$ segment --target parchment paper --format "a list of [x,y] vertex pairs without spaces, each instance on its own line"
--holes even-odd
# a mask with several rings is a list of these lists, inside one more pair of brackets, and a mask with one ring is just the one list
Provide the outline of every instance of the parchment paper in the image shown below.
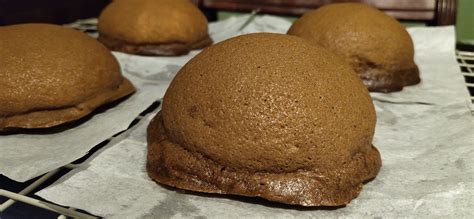
[[[454,32],[452,27],[444,28],[420,28],[410,29],[417,47],[417,60],[424,82],[421,86],[390,95],[376,95],[383,101],[375,101],[378,119],[374,142],[382,154],[383,166],[377,178],[364,186],[362,193],[346,207],[332,210],[313,208],[298,208],[267,202],[257,198],[238,198],[226,196],[213,196],[185,193],[163,187],[151,181],[145,172],[146,152],[146,126],[153,115],[149,115],[131,130],[125,132],[123,140],[109,144],[106,148],[87,161],[87,165],[68,174],[53,185],[37,193],[41,197],[59,204],[86,210],[97,215],[114,218],[179,218],[183,217],[210,218],[227,218],[244,217],[267,218],[374,217],[393,217],[430,218],[435,217],[470,218],[474,217],[474,212],[472,208],[474,193],[474,120],[466,106],[465,99],[467,95],[461,75],[454,60]],[[272,17],[263,17],[270,23],[274,23]]]

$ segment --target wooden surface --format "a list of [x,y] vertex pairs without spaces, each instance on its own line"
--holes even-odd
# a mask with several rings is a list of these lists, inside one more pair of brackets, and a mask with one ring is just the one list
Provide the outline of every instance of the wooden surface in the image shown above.
[[458,0],[437,0],[436,14],[435,18],[433,22],[436,25],[450,25],[455,24],[456,19],[457,1]]
[[408,20],[423,21],[433,25],[447,25],[454,24],[456,12],[456,0],[257,0],[192,0],[204,9],[211,10],[246,11],[251,11],[257,9],[264,13],[300,16],[307,11],[321,6],[326,4],[340,2],[361,2],[369,4],[382,10],[388,14],[402,20]]

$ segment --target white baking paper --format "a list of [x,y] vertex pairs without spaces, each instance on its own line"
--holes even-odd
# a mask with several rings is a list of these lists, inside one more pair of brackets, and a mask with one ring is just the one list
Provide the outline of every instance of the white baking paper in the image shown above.
[[[146,127],[153,115],[148,115],[137,125],[123,135],[124,139],[110,144],[87,161],[82,168],[70,172],[53,185],[35,194],[53,202],[85,210],[93,214],[109,218],[232,218],[241,217],[264,218],[293,218],[358,217],[389,218],[398,217],[421,218],[473,218],[474,188],[474,118],[470,113],[465,102],[466,93],[460,72],[454,60],[454,32],[452,26],[442,28],[422,28],[410,29],[416,44],[417,52],[417,60],[424,82],[420,87],[390,95],[381,94],[376,96],[382,101],[374,101],[378,117],[374,143],[381,152],[383,163],[382,169],[376,178],[365,186],[359,197],[343,208],[333,209],[294,207],[267,202],[257,198],[238,198],[221,195],[202,195],[190,194],[163,187],[150,180],[145,172],[146,152]],[[280,22],[280,19],[266,16],[264,21],[272,24]],[[428,96],[433,92],[436,98]],[[239,18],[232,18],[233,23]],[[442,92],[441,88],[450,90]]]

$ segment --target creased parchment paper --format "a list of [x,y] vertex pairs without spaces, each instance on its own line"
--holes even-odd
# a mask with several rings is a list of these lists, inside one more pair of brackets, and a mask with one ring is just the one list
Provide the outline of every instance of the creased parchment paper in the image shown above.
[[[382,154],[383,166],[377,178],[364,186],[362,193],[346,207],[332,210],[312,208],[295,208],[263,201],[256,198],[238,198],[226,196],[213,196],[190,194],[163,187],[151,181],[145,172],[146,152],[146,128],[153,115],[148,115],[135,127],[123,134],[124,139],[110,144],[87,161],[84,167],[72,171],[53,185],[36,194],[55,203],[85,210],[93,214],[113,218],[179,218],[184,217],[207,218],[228,218],[243,217],[266,218],[310,218],[333,217],[393,217],[430,218],[435,217],[470,218],[474,217],[474,211],[472,207],[474,195],[474,120],[465,104],[467,92],[454,59],[454,34],[452,26],[444,28],[420,28],[410,29],[417,47],[417,59],[424,82],[418,87],[391,95],[376,95],[383,101],[375,101],[378,119],[374,143]],[[256,19],[254,23],[264,21],[273,25],[283,21],[267,16]],[[225,30],[233,26],[222,22],[223,29],[219,36],[226,37]],[[231,18],[228,22],[237,22],[239,18]],[[416,102],[424,102],[430,104],[420,104]]]

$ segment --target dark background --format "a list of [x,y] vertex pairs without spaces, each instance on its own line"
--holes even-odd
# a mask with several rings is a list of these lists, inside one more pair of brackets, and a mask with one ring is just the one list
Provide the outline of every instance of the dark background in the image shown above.
[[48,23],[63,24],[72,22],[78,19],[93,17],[98,16],[103,8],[112,0],[0,0],[0,25],[4,25],[33,22]]

